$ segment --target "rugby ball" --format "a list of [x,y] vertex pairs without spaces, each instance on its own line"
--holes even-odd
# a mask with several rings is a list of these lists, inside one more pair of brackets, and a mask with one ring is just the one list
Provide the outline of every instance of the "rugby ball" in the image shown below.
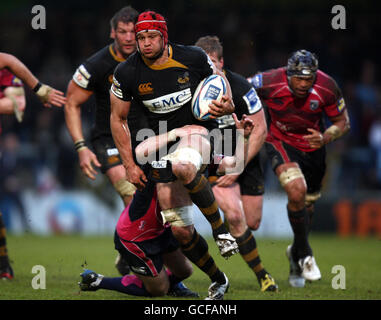
[[192,110],[194,116],[197,120],[206,121],[210,118],[211,114],[209,112],[209,105],[212,100],[220,100],[222,96],[226,94],[227,88],[224,78],[219,75],[214,74],[202,80],[199,84],[194,93],[191,106]]

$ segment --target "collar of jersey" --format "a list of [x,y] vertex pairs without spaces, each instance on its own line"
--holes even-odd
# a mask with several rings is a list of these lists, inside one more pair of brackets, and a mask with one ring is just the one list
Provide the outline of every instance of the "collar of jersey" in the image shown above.
[[114,59],[115,60],[118,62],[124,62],[125,60],[126,59],[119,58],[114,51],[113,46],[111,43],[109,46],[109,51],[112,56]]
[[158,65],[151,65],[153,64],[149,61],[151,60],[146,59],[142,56],[141,55],[142,59],[147,66],[148,67],[154,70],[161,70],[169,68],[179,67],[180,68],[187,69],[189,68],[177,61],[172,58],[173,54],[173,50],[171,45],[169,44],[168,43],[169,56],[166,62],[162,64]]

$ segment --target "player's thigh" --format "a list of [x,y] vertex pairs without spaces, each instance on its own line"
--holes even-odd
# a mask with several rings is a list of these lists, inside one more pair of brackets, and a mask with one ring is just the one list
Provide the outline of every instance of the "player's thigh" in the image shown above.
[[165,183],[157,183],[157,194],[160,205],[162,210],[187,206],[192,205],[192,202],[186,189],[180,181],[176,179],[176,181]]
[[219,187],[218,185],[214,185],[212,189],[216,200],[219,207],[224,213],[227,219],[239,219],[243,216],[241,196],[240,192],[240,188],[238,183],[234,183],[227,187]]
[[176,249],[176,250],[163,254],[163,260],[165,265],[170,269],[173,274],[179,278],[180,278],[184,279],[188,277],[192,274],[193,270],[191,262],[187,259],[179,248]]
[[121,164],[109,168],[106,172],[106,175],[112,184],[114,184],[119,181],[123,179],[126,179],[126,172],[124,166]]

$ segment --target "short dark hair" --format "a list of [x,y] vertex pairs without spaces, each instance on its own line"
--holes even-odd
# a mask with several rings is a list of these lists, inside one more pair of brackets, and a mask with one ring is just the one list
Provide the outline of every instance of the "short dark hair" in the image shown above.
[[217,53],[218,58],[221,59],[223,56],[223,47],[221,43],[219,38],[216,36],[205,36],[200,38],[199,38],[195,44],[197,46],[203,49],[207,54],[212,53]]
[[135,24],[136,21],[139,14],[137,10],[136,10],[130,6],[126,6],[114,14],[114,15],[110,21],[111,28],[115,30],[116,29],[119,22],[121,22],[126,23],[126,24],[131,22]]

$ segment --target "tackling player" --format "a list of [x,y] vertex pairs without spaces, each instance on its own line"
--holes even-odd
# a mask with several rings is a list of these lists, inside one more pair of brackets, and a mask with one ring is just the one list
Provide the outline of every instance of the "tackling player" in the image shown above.
[[176,240],[173,236],[169,224],[163,222],[154,182],[149,181],[143,190],[137,190],[130,205],[122,212],[117,224],[114,240],[116,249],[128,264],[135,275],[126,275],[122,277],[113,278],[105,277],[90,270],[85,270],[81,275],[82,280],[79,284],[81,291],[94,291],[100,289],[114,290],[127,294],[139,296],[162,296],[167,294],[177,296],[179,291],[181,297],[198,297],[198,294],[189,290],[180,282],[190,276],[193,272],[191,263],[182,253]]
[[[229,230],[237,242],[241,256],[256,275],[262,291],[277,291],[277,286],[274,280],[268,272],[264,269],[259,256],[254,234],[250,231],[258,229],[262,213],[262,207],[264,188],[264,182],[263,171],[258,154],[266,138],[267,128],[263,108],[254,88],[249,84],[245,78],[229,70],[224,68],[223,48],[218,37],[214,36],[206,36],[198,39],[196,45],[204,50],[218,69],[224,72],[231,86],[235,108],[235,113],[239,119],[245,114],[254,122],[254,129],[249,137],[248,145],[249,145],[245,168],[242,173],[230,174],[219,177],[209,175],[209,180],[214,179],[213,191],[219,206],[224,213],[229,225]],[[225,139],[231,139],[232,150],[235,150],[235,123],[232,115],[226,115],[217,119],[222,133],[233,133]],[[227,145],[230,141],[225,141],[223,145]],[[224,152],[227,157],[232,155]]]
[[[126,121],[131,105],[131,101],[137,101],[146,111],[150,128],[158,135],[160,122],[165,121],[167,126],[165,131],[169,133],[170,141],[175,142],[177,137],[171,133],[176,127],[196,123],[191,111],[190,105],[193,93],[201,80],[217,71],[204,52],[199,48],[168,43],[168,33],[166,21],[161,15],[150,10],[139,15],[135,27],[138,51],[125,62],[119,65],[114,74],[114,80],[111,90],[111,130],[125,167],[128,180],[139,188],[143,188],[148,179],[139,166],[134,162],[129,134],[129,125]],[[196,204],[212,226],[214,237],[222,255],[228,256],[236,252],[237,246],[234,239],[228,232],[222,221],[210,184],[201,173],[201,168],[204,163],[209,163],[211,148],[209,141],[200,135],[193,135],[186,139],[180,139],[176,150],[161,159],[165,162],[169,172],[174,174],[176,180],[168,182],[159,181],[157,185],[158,196],[165,220],[171,223],[172,231],[179,242],[185,255],[210,277],[212,284],[209,289],[209,299],[222,299],[228,287],[228,280],[225,274],[218,269],[208,251],[207,243],[194,228],[192,217],[192,201]],[[228,85],[228,95],[224,96],[221,103],[215,102],[217,108],[231,113],[234,108],[231,98],[231,91]],[[216,124],[211,121],[197,123],[210,128]]]
[[[317,57],[312,53],[306,50],[298,50],[289,57],[287,66],[257,74],[250,80],[256,89],[259,96],[267,107],[270,119],[269,132],[265,142],[267,153],[273,169],[277,176],[288,197],[287,212],[294,235],[294,242],[287,249],[287,256],[290,262],[290,273],[289,282],[292,287],[304,287],[306,280],[314,281],[321,279],[321,274],[314,257],[308,239],[315,201],[321,197],[322,180],[326,169],[325,159],[326,153],[325,145],[338,139],[348,131],[350,126],[348,113],[341,92],[336,83],[330,76],[319,70]],[[324,114],[329,118],[331,124],[326,130],[323,119]]]

